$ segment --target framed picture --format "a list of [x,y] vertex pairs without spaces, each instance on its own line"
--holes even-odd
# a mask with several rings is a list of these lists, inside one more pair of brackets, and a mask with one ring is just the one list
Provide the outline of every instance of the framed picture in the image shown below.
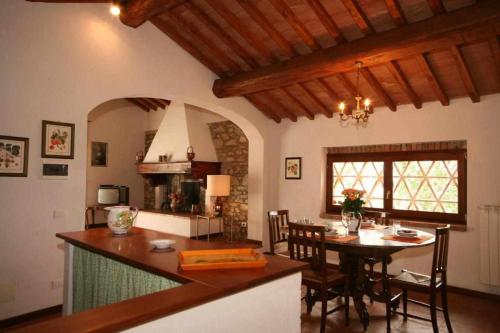
[[29,138],[6,136],[0,135],[0,176],[15,177],[27,177],[29,150]]
[[301,157],[290,157],[285,159],[285,179],[301,179]]
[[74,124],[57,122],[42,120],[42,158],[49,158],[72,159],[74,158],[74,138],[75,126]]
[[95,166],[106,167],[107,165],[107,143],[101,142],[92,142],[91,153],[91,166]]

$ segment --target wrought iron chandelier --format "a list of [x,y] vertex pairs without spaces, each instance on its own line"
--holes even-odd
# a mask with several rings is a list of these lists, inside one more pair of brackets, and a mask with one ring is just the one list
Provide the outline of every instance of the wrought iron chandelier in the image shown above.
[[[346,121],[350,119],[354,119],[358,124],[360,121],[367,122],[369,118],[369,114],[372,113],[372,108],[371,101],[367,98],[363,99],[359,93],[359,77],[361,69],[364,64],[360,61],[356,61],[357,72],[356,83],[356,95],[355,99],[356,103],[356,108],[351,110],[346,110],[347,106],[345,102],[340,102],[338,106],[341,121]],[[361,103],[363,104],[363,108],[361,108]]]

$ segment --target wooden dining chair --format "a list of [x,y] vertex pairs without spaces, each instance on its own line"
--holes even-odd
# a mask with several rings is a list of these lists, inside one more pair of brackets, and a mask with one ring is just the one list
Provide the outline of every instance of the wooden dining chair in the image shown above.
[[87,207],[85,213],[85,224],[84,228],[85,230],[97,228],[107,227],[107,223],[95,223],[94,216],[94,211],[92,207]]
[[[393,278],[389,279],[389,294],[390,288],[395,287],[399,288],[403,291],[396,298],[402,297],[403,305],[403,317],[406,321],[408,317],[425,320],[432,322],[433,331],[438,332],[437,314],[436,310],[442,311],[445,319],[448,331],[453,332],[449,315],[447,295],[447,263],[450,225],[437,228],[435,232],[435,240],[431,274],[430,276],[413,272],[404,269],[401,274]],[[429,308],[431,319],[407,313],[407,303],[409,302]],[[430,299],[429,304],[408,298],[408,290],[420,291],[429,295]],[[441,292],[441,298],[442,308],[436,305],[437,292]],[[390,320],[388,319],[387,325],[388,332],[390,332]],[[389,306],[387,306],[387,316],[389,319],[390,311]]]
[[269,241],[270,239],[270,254],[274,255],[279,254],[288,256],[288,253],[277,253],[277,245],[282,244],[287,242],[287,238],[286,234],[280,228],[288,225],[289,221],[289,210],[278,210],[276,211],[268,211]]
[[[305,299],[307,306],[307,313],[310,314],[316,301],[321,301],[321,327],[320,332],[325,332],[327,315],[345,307],[346,315],[346,321],[348,316],[348,302],[347,281],[346,276],[326,265],[325,228],[322,226],[306,225],[294,223],[289,223],[288,247],[290,255],[290,259],[308,262],[311,266],[307,269],[302,271],[302,284],[306,286],[307,290]],[[337,307],[327,312],[327,304],[328,300],[333,294],[333,297],[342,296],[345,298],[345,304]],[[315,291],[313,295],[312,291]]]

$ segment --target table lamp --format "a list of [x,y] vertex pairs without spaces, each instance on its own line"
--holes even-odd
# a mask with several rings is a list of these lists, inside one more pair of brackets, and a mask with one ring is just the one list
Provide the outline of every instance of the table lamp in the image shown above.
[[219,218],[222,214],[223,209],[223,205],[221,197],[225,197],[229,196],[230,192],[230,175],[207,175],[207,185],[206,196],[210,198],[210,213],[212,213]]

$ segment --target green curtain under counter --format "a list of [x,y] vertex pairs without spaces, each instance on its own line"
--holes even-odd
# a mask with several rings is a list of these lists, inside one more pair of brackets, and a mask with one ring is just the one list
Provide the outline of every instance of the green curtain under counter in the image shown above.
[[149,294],[163,290],[178,287],[181,283],[141,270],[95,253],[75,246],[73,253],[73,314],[93,308]]

